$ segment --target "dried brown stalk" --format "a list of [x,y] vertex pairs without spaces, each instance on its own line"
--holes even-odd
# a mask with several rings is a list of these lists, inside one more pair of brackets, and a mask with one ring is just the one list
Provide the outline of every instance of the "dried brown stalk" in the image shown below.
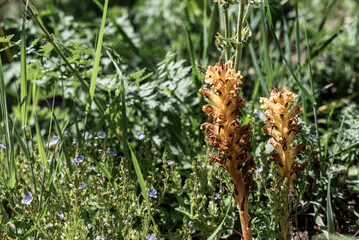
[[213,149],[220,148],[219,155],[210,154],[209,157],[214,163],[218,162],[229,172],[233,179],[235,199],[239,212],[243,235],[244,240],[252,239],[250,221],[248,213],[248,203],[249,187],[254,184],[251,173],[251,169],[256,167],[252,157],[248,152],[250,144],[250,124],[242,126],[238,120],[242,115],[239,109],[245,107],[245,102],[242,96],[238,96],[239,85],[242,84],[241,80],[243,76],[232,68],[231,60],[224,64],[220,61],[215,67],[209,66],[206,73],[205,81],[213,90],[206,88],[201,88],[201,93],[211,100],[214,105],[206,104],[202,109],[209,117],[213,116],[213,123],[206,122],[202,124],[208,134],[209,142]]

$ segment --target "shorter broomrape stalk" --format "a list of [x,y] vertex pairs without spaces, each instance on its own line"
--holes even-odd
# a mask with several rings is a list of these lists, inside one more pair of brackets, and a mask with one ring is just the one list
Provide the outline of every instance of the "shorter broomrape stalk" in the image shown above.
[[201,88],[201,92],[215,104],[213,105],[207,104],[201,109],[209,116],[213,116],[213,123],[203,123],[201,126],[205,128],[206,132],[210,132],[208,135],[209,142],[213,149],[220,148],[220,155],[209,154],[209,158],[213,161],[213,164],[217,162],[230,173],[233,179],[234,185],[234,195],[237,207],[239,212],[242,229],[243,237],[246,240],[252,239],[250,221],[248,213],[248,203],[249,187],[254,184],[251,173],[251,169],[256,167],[252,157],[247,152],[250,145],[250,124],[242,126],[238,120],[242,115],[239,109],[245,107],[245,102],[242,96],[237,95],[243,76],[232,68],[232,63],[230,60],[224,65],[221,60],[215,67],[209,66],[206,73],[205,82],[214,89],[212,91],[207,88]]
[[[305,143],[302,143],[295,146],[292,143],[294,138],[302,129],[301,125],[297,124],[297,119],[294,117],[303,110],[300,106],[290,108],[296,101],[296,95],[284,88],[282,90],[275,88],[270,93],[270,99],[265,98],[261,98],[259,102],[264,103],[261,107],[266,109],[265,114],[267,118],[266,123],[262,130],[268,135],[272,136],[269,142],[273,145],[274,150],[270,156],[269,162],[275,162],[279,175],[285,180],[286,178],[290,186],[293,182],[293,181],[306,166],[308,164],[300,164],[294,161],[294,160],[298,153],[306,149]],[[283,214],[280,223],[280,236],[287,240],[288,228],[288,222],[285,218],[288,214],[289,194],[289,190],[285,200],[285,205],[283,209]]]

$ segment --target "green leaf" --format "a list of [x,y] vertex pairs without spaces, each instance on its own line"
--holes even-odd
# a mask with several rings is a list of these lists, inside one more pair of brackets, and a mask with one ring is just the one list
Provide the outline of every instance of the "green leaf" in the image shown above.
[[21,40],[21,87],[20,92],[21,90],[20,97],[21,118],[22,126],[26,128],[27,122],[27,111],[26,106],[27,108],[27,103],[26,103],[28,98],[27,93],[27,86],[26,65],[26,20],[28,5],[28,0],[26,2],[25,9],[23,15],[22,25]]
[[45,149],[43,143],[43,142],[39,125],[37,116],[35,112],[36,111],[34,111],[36,131],[38,147],[42,166],[46,169],[47,165],[47,162]]
[[231,196],[231,198],[228,205],[226,214],[222,221],[218,227],[216,229],[210,236],[207,240],[212,240],[217,234],[221,228],[224,223],[225,220],[231,208],[232,204],[233,201],[231,200],[233,199]]
[[134,166],[137,177],[144,197],[146,202],[148,213],[151,219],[152,219],[153,225],[156,225],[154,219],[151,214],[151,208],[149,200],[147,194],[147,188],[146,188],[142,173],[136,156],[133,151],[129,143],[130,142],[127,142],[129,150],[130,150],[131,154],[132,161]]
[[91,101],[89,105],[87,110],[89,110],[91,103],[93,100],[95,91],[96,81],[99,69],[99,65],[101,54],[103,37],[104,33],[104,30],[106,19],[108,4],[108,0],[105,0],[105,6],[104,4],[103,15],[100,30],[98,39],[97,44],[96,54],[95,57],[93,71],[91,80],[90,91],[89,90]]

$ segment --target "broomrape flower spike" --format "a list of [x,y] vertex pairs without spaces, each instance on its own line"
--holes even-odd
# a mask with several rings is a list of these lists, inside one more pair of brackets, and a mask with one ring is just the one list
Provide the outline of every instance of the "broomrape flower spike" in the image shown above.
[[296,146],[292,145],[294,138],[302,129],[301,125],[297,124],[297,119],[294,117],[303,110],[300,106],[290,108],[296,101],[296,95],[284,88],[281,90],[276,88],[270,92],[270,99],[265,98],[261,98],[259,102],[263,103],[262,108],[266,109],[265,114],[267,118],[266,123],[262,130],[268,135],[272,136],[269,142],[273,145],[274,150],[270,156],[269,163],[273,161],[276,163],[279,175],[281,175],[283,179],[287,178],[290,185],[299,173],[301,171],[306,167],[306,164],[300,164],[294,161],[294,160],[298,153],[306,149],[305,143],[302,143]]
[[274,150],[270,156],[268,163],[274,162],[277,168],[279,174],[283,180],[283,184],[287,186],[286,188],[281,188],[285,196],[282,212],[279,224],[280,228],[280,236],[284,239],[288,239],[289,235],[289,187],[300,172],[305,168],[307,164],[300,164],[293,161],[299,152],[305,150],[306,146],[304,143],[299,144],[295,147],[292,143],[295,136],[301,131],[302,127],[298,124],[295,116],[303,110],[300,106],[292,107],[292,106],[296,101],[296,95],[284,88],[282,90],[275,88],[270,93],[270,98],[261,98],[259,102],[263,103],[262,108],[265,108],[265,114],[267,118],[265,125],[262,130],[268,135],[272,136],[269,142],[273,145]]
[[208,157],[215,163],[220,163],[229,173],[233,179],[235,200],[239,211],[244,240],[252,239],[249,216],[248,218],[248,198],[250,186],[254,184],[252,177],[251,169],[255,169],[255,164],[252,157],[247,152],[250,146],[250,124],[242,126],[237,119],[242,116],[240,109],[245,107],[245,101],[238,93],[243,76],[232,68],[232,60],[224,64],[220,61],[215,67],[209,66],[206,73],[205,81],[213,90],[206,88],[201,88],[201,93],[211,100],[214,105],[206,104],[202,109],[209,117],[213,116],[213,123],[204,123],[200,126],[205,128],[206,133],[210,132],[208,135],[209,142],[212,148],[220,148],[220,155],[209,154]]

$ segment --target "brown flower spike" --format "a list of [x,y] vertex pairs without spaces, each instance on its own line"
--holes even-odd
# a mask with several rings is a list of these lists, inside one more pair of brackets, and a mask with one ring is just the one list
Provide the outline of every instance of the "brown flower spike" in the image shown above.
[[261,107],[266,109],[265,114],[267,119],[264,123],[268,124],[263,127],[263,131],[268,135],[272,136],[270,142],[273,146],[276,152],[273,151],[270,157],[270,162],[273,161],[276,163],[279,174],[281,175],[283,179],[287,178],[290,184],[291,184],[301,170],[302,171],[306,166],[306,164],[300,164],[293,161],[299,152],[304,151],[307,146],[303,143],[293,147],[292,143],[294,138],[302,129],[301,125],[297,124],[297,119],[294,117],[303,110],[300,106],[290,108],[296,101],[296,95],[284,88],[282,90],[275,88],[270,93],[270,99],[265,98],[261,98],[259,102],[264,103]]
[[235,187],[235,198],[240,217],[244,240],[252,239],[247,203],[248,203],[249,188],[253,183],[251,173],[251,169],[256,167],[252,157],[247,152],[250,145],[250,124],[242,126],[238,120],[242,115],[239,109],[245,107],[245,102],[242,96],[237,95],[243,76],[232,68],[231,60],[224,64],[220,61],[215,67],[209,66],[206,73],[205,81],[213,91],[207,88],[201,88],[201,93],[211,100],[214,105],[206,104],[202,109],[207,115],[213,117],[213,123],[203,123],[202,125],[208,133],[209,142],[212,147],[220,149],[220,155],[216,155],[210,154],[209,157],[214,163],[218,162],[229,172],[233,179]]

